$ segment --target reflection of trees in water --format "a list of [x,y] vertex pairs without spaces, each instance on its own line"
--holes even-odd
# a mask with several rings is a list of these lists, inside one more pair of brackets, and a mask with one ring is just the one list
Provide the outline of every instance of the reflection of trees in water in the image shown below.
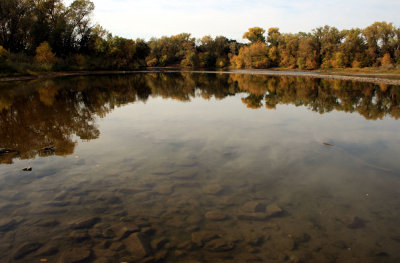
[[0,89],[0,148],[12,149],[18,151],[0,155],[0,162],[11,163],[14,158],[26,159],[39,156],[72,154],[76,144],[75,135],[84,141],[98,138],[100,133],[96,125],[96,118],[105,116],[116,107],[139,100],[144,102],[151,96],[159,96],[188,102],[195,97],[222,99],[240,92],[247,92],[248,96],[241,100],[250,108],[260,108],[264,106],[269,109],[273,109],[279,104],[290,104],[298,106],[305,106],[314,111],[323,113],[335,110],[350,112],[357,112],[368,119],[377,119],[385,116],[400,117],[400,91],[398,87],[332,80],[324,80],[296,77],[273,77],[258,75],[244,75],[175,73],[177,74],[134,74],[127,76],[94,76],[12,83],[3,83]]
[[264,105],[269,109],[274,108],[279,104],[289,104],[297,106],[305,106],[314,111],[321,113],[329,112],[335,110],[349,112],[356,112],[368,119],[374,120],[381,119],[386,116],[390,116],[397,119],[400,117],[400,89],[398,87],[357,82],[307,78],[301,77],[273,77],[254,75],[232,75],[232,79],[237,82],[240,90],[248,92],[250,95],[242,100],[249,108],[259,108]]

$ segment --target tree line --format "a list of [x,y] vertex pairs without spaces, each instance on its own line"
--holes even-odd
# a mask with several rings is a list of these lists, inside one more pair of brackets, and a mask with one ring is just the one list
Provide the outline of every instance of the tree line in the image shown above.
[[379,67],[393,68],[400,65],[400,29],[388,22],[377,22],[363,29],[357,28],[342,30],[329,26],[319,27],[308,33],[281,33],[278,28],[273,27],[266,30],[259,27],[250,28],[242,37],[250,42],[246,44],[221,36],[213,37],[207,36],[197,39],[186,33],[158,38],[152,38],[148,41],[141,39],[134,40],[113,35],[98,24],[92,25],[91,16],[95,6],[90,0],[75,0],[67,7],[62,0],[1,0],[0,5],[0,72],[11,73],[25,73],[31,70],[94,70],[99,69],[130,70],[148,67],[157,67],[174,66],[196,68],[223,68],[231,66],[237,68],[269,68],[274,67],[306,69],[313,69]]
[[326,26],[313,29],[311,33],[306,33],[302,32],[294,34],[290,33],[280,33],[279,28],[269,28],[265,39],[266,31],[262,28],[257,27],[251,28],[242,36],[251,42],[239,50],[239,54],[232,57],[231,61],[234,66],[238,68],[264,68],[275,67],[309,69],[349,68],[376,67],[382,66],[388,68],[392,68],[400,63],[400,28],[396,28],[393,23],[381,22],[376,22],[371,25],[363,29],[357,28],[346,30],[339,30],[334,27]]

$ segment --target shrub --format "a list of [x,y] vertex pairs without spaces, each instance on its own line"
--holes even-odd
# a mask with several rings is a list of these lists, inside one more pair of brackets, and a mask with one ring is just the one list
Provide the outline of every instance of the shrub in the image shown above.
[[390,54],[388,53],[386,53],[381,59],[381,63],[382,67],[390,68],[393,67],[393,66]]
[[3,48],[4,47],[0,45],[0,63],[2,63],[6,61],[9,55],[8,51],[7,50]]
[[55,55],[52,51],[50,45],[47,43],[49,42],[43,42],[36,48],[36,52],[35,61],[42,64],[49,65],[51,66],[52,65],[57,61],[57,59]]

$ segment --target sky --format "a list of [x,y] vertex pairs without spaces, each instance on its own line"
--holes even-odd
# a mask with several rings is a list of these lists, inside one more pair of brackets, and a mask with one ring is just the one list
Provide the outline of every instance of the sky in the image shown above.
[[[185,32],[189,33],[198,38],[207,35],[215,36],[222,35],[232,39],[242,40],[242,35],[251,27],[257,26],[266,29],[277,26],[284,33],[309,32],[314,28],[325,25],[334,26],[340,29],[358,27],[363,28],[377,21],[393,22],[396,26],[400,26],[400,0],[184,0],[90,0],[96,5],[92,17],[93,23],[98,23],[114,35],[135,39],[140,38],[147,40],[153,37],[170,36]],[[73,1],[65,0],[67,4]]]

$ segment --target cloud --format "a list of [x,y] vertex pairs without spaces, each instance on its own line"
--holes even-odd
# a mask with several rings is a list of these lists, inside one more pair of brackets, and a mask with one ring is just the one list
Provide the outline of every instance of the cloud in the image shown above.
[[356,27],[365,27],[376,21],[387,21],[400,25],[400,19],[396,10],[400,10],[400,0],[339,0],[335,1],[327,0],[309,0],[305,1],[291,0],[272,1],[268,0],[218,0],[205,0],[201,1],[195,0],[116,0],[112,1],[100,0],[93,0],[96,7],[93,17],[94,21],[100,24],[114,34],[131,38],[143,38],[148,39],[153,36],[157,37],[187,32],[196,37],[207,35],[217,36],[222,35],[239,40],[245,31],[250,27],[259,26],[266,29],[270,27],[279,27],[282,32],[295,32],[304,31],[308,32],[319,26],[327,25],[334,26],[340,29]]

